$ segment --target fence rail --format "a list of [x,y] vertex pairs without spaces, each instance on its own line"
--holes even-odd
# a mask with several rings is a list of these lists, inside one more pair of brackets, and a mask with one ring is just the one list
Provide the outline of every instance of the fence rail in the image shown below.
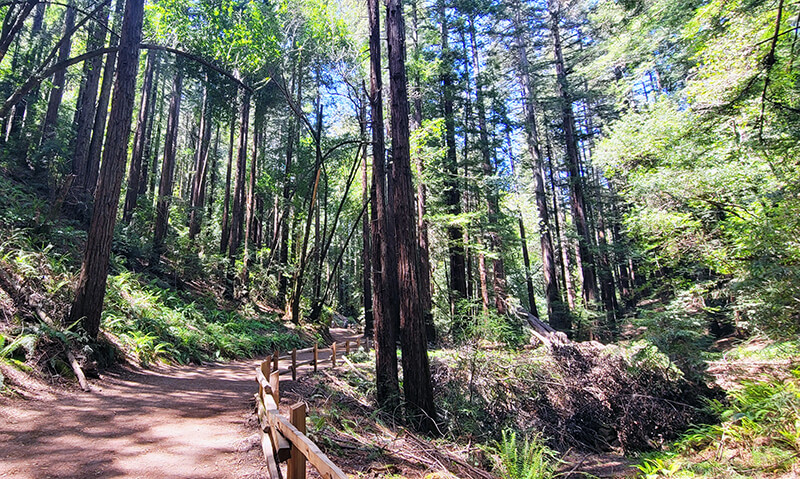
[[[327,362],[336,368],[338,344],[334,342],[330,348],[320,349],[316,346],[299,350],[295,349],[282,356],[276,351],[256,369],[256,380],[258,384],[256,402],[261,434],[262,448],[271,479],[283,479],[279,463],[287,461],[287,479],[306,479],[306,461],[314,466],[324,479],[347,479],[346,475],[306,436],[306,403],[298,403],[291,406],[289,419],[281,416],[278,407],[280,400],[280,376],[291,373],[292,380],[296,380],[299,367],[311,365],[316,372],[319,366]],[[362,346],[361,339],[343,342],[345,354],[350,354],[352,345],[357,350]],[[298,355],[313,353],[310,359],[298,361]],[[291,361],[287,368],[280,369],[280,361]],[[370,350],[369,339],[365,339],[363,343],[366,350]],[[331,353],[326,359],[320,356],[327,353]]]

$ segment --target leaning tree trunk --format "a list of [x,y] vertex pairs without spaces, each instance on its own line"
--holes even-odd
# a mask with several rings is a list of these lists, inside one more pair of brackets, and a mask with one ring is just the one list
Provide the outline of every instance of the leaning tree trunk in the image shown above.
[[382,92],[382,78],[380,36],[380,17],[378,0],[367,0],[369,16],[370,86],[370,96],[373,168],[372,173],[372,274],[374,290],[373,299],[373,310],[376,357],[376,393],[378,404],[387,411],[394,412],[399,403],[399,389],[397,359],[397,340],[399,332],[399,294],[398,290],[394,238],[395,238],[394,223],[387,190]]
[[121,185],[127,158],[127,146],[130,135],[139,58],[139,45],[141,41],[144,4],[144,0],[128,0],[126,4],[118,54],[120,67],[114,85],[114,96],[110,116],[110,126],[103,157],[103,164],[96,191],[94,208],[75,298],[66,325],[82,320],[82,326],[91,339],[97,338],[106,286],[108,267]]
[[158,264],[161,255],[164,251],[164,243],[168,230],[169,212],[174,186],[174,173],[176,161],[178,131],[183,80],[183,69],[179,63],[176,68],[169,108],[164,147],[164,159],[162,164],[156,211],[156,217],[154,230],[153,257],[154,264]]
[[386,7],[389,72],[391,97],[392,173],[391,201],[394,207],[394,221],[396,225],[397,262],[400,299],[400,331],[406,412],[413,425],[422,431],[431,432],[436,430],[436,411],[434,403],[430,369],[428,360],[425,327],[419,290],[418,247],[415,213],[413,204],[414,198],[410,161],[409,109],[405,63],[405,30],[401,0],[389,0]]

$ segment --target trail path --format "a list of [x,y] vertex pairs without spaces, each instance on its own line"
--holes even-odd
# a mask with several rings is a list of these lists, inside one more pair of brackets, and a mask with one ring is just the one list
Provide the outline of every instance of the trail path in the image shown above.
[[[254,378],[255,368],[262,360],[248,360],[203,366],[160,367],[153,370],[121,368],[105,373],[102,381],[93,381],[93,393],[58,392],[30,400],[0,398],[0,478],[180,478],[255,478],[264,476],[260,447],[253,447],[257,430],[252,418],[253,396],[257,389]],[[336,341],[353,340],[357,335],[345,329],[330,329]],[[299,368],[301,375],[311,368]]]

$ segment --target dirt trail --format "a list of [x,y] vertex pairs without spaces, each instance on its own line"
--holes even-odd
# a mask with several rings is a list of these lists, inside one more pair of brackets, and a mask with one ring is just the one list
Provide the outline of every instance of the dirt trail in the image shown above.
[[[93,382],[93,393],[61,392],[32,400],[0,398],[0,477],[27,478],[87,478],[91,477],[172,478],[246,478],[264,477],[260,447],[253,447],[257,429],[252,419],[253,396],[256,391],[254,371],[260,360],[248,360],[203,366],[161,367],[155,370],[119,369],[105,373],[102,381]],[[331,333],[338,342],[357,337],[352,331],[331,329]]]

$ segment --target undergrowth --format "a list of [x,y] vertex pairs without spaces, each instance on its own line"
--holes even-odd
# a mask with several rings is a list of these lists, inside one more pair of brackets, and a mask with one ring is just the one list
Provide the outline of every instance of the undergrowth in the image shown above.
[[787,378],[776,378],[766,381],[741,381],[740,387],[729,391],[726,400],[710,400],[706,408],[718,418],[718,423],[693,427],[666,451],[653,453],[643,456],[638,468],[647,478],[668,477],[717,477],[734,478],[757,477],[797,477],[800,471],[800,368],[791,370]]
[[137,355],[142,362],[147,363],[158,359],[175,360],[182,363],[216,359],[231,359],[265,354],[276,349],[284,351],[297,347],[302,347],[304,343],[296,334],[283,327],[277,317],[259,316],[251,310],[226,311],[215,308],[211,300],[188,301],[176,292],[163,288],[154,280],[149,281],[142,275],[123,271],[110,277],[103,322],[105,330],[117,336],[125,346]]

